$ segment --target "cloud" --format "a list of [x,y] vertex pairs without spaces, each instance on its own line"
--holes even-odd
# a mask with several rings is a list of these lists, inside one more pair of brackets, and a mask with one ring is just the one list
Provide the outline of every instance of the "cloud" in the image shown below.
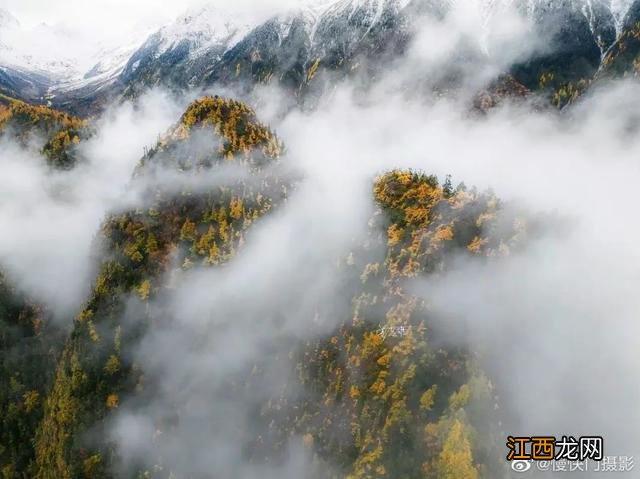
[[[635,189],[640,172],[635,165],[640,143],[629,131],[635,127],[637,84],[620,82],[589,98],[571,112],[537,111],[526,105],[509,105],[482,118],[469,116],[466,104],[444,99],[428,106],[406,102],[400,94],[363,105],[349,88],[341,89],[312,113],[291,112],[276,128],[287,145],[287,159],[302,171],[302,182],[284,206],[254,227],[241,254],[224,268],[188,273],[176,282],[176,290],[155,306],[166,313],[164,327],[155,328],[143,340],[134,357],[149,374],[147,384],[154,393],[142,404],[124,403],[112,429],[130,463],[151,458],[159,450],[169,465],[196,475],[215,471],[246,477],[278,475],[298,478],[296,464],[313,465],[304,449],[295,449],[302,439],[294,437],[286,459],[278,467],[250,465],[239,452],[259,426],[249,418],[257,406],[292,381],[285,362],[272,361],[268,353],[293,340],[308,340],[332,330],[348,311],[350,297],[334,264],[364,239],[372,208],[370,189],[373,175],[391,168],[413,168],[493,189],[506,203],[504,208],[536,212],[535,221],[542,223],[543,234],[531,235],[522,249],[505,258],[480,263],[461,256],[450,272],[411,284],[411,291],[431,304],[434,321],[464,325],[463,332],[448,340],[476,350],[499,392],[505,434],[604,435],[607,455],[634,454],[637,441],[638,362],[636,350],[639,273]],[[179,404],[180,422],[152,445],[129,430],[135,425],[150,431]],[[253,388],[235,390],[229,384],[254,364],[263,365],[263,379]],[[318,305],[329,305],[319,325],[316,314]]]
[[[468,334],[453,337],[455,342],[481,352],[481,361],[498,387],[506,434],[604,435],[607,454],[631,454],[637,441],[638,363],[635,352],[639,285],[635,186],[640,179],[636,161],[640,145],[635,136],[638,86],[632,83],[613,84],[567,112],[533,110],[528,104],[507,105],[484,118],[470,116],[468,101],[481,83],[467,70],[460,95],[428,104],[410,100],[396,87],[426,67],[454,62],[462,37],[482,41],[476,22],[452,20],[459,27],[432,30],[420,37],[406,63],[382,80],[384,95],[375,90],[364,101],[346,85],[327,97],[312,113],[293,110],[274,126],[287,145],[287,159],[303,172],[300,186],[281,209],[254,227],[241,254],[224,268],[190,273],[177,282],[177,289],[158,306],[167,312],[165,328],[156,328],[143,339],[135,358],[149,373],[154,395],[144,404],[124,404],[112,427],[128,464],[150,459],[157,447],[170,465],[196,475],[215,471],[243,477],[278,474],[284,477],[312,476],[294,466],[311,464],[308,456],[293,445],[282,468],[250,466],[238,452],[257,426],[249,419],[256,405],[290,382],[289,371],[279,362],[269,363],[265,350],[279,347],[286,338],[311,339],[337,325],[350,300],[335,269],[335,261],[363,242],[372,208],[370,188],[374,175],[392,168],[413,168],[490,189],[515,209],[538,212],[546,234],[530,237],[524,249],[505,259],[479,263],[461,256],[452,272],[411,284],[412,291],[430,303],[435,318],[465,325]],[[257,388],[230,392],[229,385],[238,373],[256,363],[264,366],[264,380]],[[146,448],[156,424],[178,403],[182,419],[169,436]],[[331,305],[323,325],[315,323],[317,305]],[[522,38],[516,29],[504,28],[504,41]],[[442,35],[437,43],[424,40]],[[523,54],[514,50],[512,60]]]
[[[159,450],[168,463],[195,476],[216,472],[231,477],[310,477],[312,460],[293,437],[287,459],[278,467],[249,465],[242,454],[242,443],[256,428],[251,415],[259,403],[290,381],[286,361],[265,361],[272,347],[329,332],[342,320],[351,300],[335,262],[365,240],[372,205],[371,184],[375,175],[391,168],[413,168],[493,190],[513,209],[536,212],[544,234],[530,237],[523,250],[487,263],[460,257],[450,272],[411,284],[412,291],[430,303],[435,319],[464,325],[468,333],[452,339],[481,353],[482,362],[497,385],[505,412],[505,433],[603,435],[607,454],[630,454],[638,443],[638,361],[636,351],[639,274],[637,199],[639,142],[637,138],[639,86],[629,82],[611,84],[565,112],[533,110],[528,104],[508,104],[481,118],[470,116],[468,100],[502,63],[490,63],[481,72],[464,68],[461,94],[424,104],[397,87],[455,61],[461,41],[469,41],[480,54],[522,41],[518,17],[510,17],[495,43],[488,41],[475,12],[462,10],[450,18],[419,36],[406,62],[388,74],[364,101],[347,85],[324,98],[314,112],[290,111],[282,120],[265,92],[273,127],[288,146],[285,160],[301,173],[301,182],[283,206],[254,227],[241,254],[225,267],[194,271],[178,277],[174,289],[149,307],[160,320],[131,354],[146,372],[150,392],[142,404],[125,397],[111,425],[123,460],[122,471],[148,461]],[[40,167],[41,159],[7,144],[0,159],[3,175],[0,179],[0,258],[23,287],[65,312],[78,304],[86,285],[91,240],[105,212],[119,205],[120,196],[143,146],[147,145],[177,117],[178,109],[164,97],[152,97],[148,106],[137,111],[127,104],[101,121],[98,137],[83,148],[90,164],[71,173],[51,174]],[[263,381],[248,389],[229,388],[230,381],[255,362],[263,366]],[[161,435],[157,426],[178,405],[182,418],[170,435]],[[126,320],[137,321],[146,313],[132,299]],[[515,46],[505,58],[506,63],[526,54]],[[186,178],[198,188],[209,185],[207,178]],[[160,178],[167,184],[180,181],[168,173]]]
[[0,229],[3,233],[0,238],[0,263],[17,285],[35,299],[50,306],[67,322],[84,299],[90,288],[93,265],[91,261],[92,243],[102,221],[107,213],[123,203],[133,169],[142,155],[143,147],[154,143],[159,131],[165,130],[176,118],[179,110],[166,95],[155,92],[142,99],[138,108],[126,104],[108,111],[96,125],[98,133],[80,147],[80,156],[86,160],[70,171],[53,171],[46,166],[45,160],[37,151],[20,147],[5,138],[0,149],[0,199]]

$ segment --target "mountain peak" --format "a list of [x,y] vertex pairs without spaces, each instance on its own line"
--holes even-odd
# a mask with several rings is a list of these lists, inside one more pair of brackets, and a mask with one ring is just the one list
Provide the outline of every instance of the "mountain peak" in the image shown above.
[[161,51],[165,51],[185,40],[192,43],[198,48],[204,48],[217,44],[233,44],[234,40],[238,41],[252,29],[255,24],[246,12],[237,11],[209,4],[196,8],[189,9],[172,23],[161,28],[159,32],[161,39]]

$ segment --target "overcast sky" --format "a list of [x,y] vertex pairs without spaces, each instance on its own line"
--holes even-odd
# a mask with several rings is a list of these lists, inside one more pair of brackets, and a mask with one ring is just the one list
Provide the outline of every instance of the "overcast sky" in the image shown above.
[[97,35],[108,33],[103,30],[108,29],[114,32],[125,32],[138,25],[158,25],[168,22],[197,2],[193,0],[94,0],[90,1],[82,0],[0,0],[0,6],[13,14],[21,23],[25,27],[31,27],[43,22],[54,25],[64,25],[73,29],[81,29],[92,28]]

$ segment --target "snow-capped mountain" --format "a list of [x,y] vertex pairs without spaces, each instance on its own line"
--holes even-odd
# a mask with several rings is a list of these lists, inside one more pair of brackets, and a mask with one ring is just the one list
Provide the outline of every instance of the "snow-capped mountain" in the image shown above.
[[80,91],[90,85],[104,85],[115,80],[122,71],[127,61],[145,39],[149,32],[140,32],[129,39],[128,43],[121,45],[106,44],[96,40],[88,39],[79,32],[60,26],[54,26],[43,23],[29,28],[23,28],[18,20],[6,10],[0,10],[0,65],[4,78],[0,80],[0,88],[17,96],[34,101],[49,99],[59,93],[74,91]]
[[[63,45],[74,44],[68,31],[54,28],[46,24],[41,24],[29,29],[23,29],[17,20],[0,29],[0,61],[3,65],[26,71],[31,71],[50,76],[56,80],[66,78],[78,73],[78,61],[73,55],[66,53],[69,49],[62,48]],[[62,51],[53,57],[50,51]]]
[[391,43],[391,37],[405,37],[407,32],[405,15],[401,13],[410,2],[406,0],[341,0],[328,2],[315,2],[293,11],[286,11],[262,20],[235,12],[231,14],[211,7],[187,14],[172,25],[156,32],[130,59],[121,78],[126,94],[132,95],[149,85],[162,84],[171,88],[200,87],[219,82],[226,83],[245,80],[261,82],[277,79],[297,88],[301,87],[309,75],[309,69],[317,61],[314,71],[323,64],[336,66],[345,60],[368,49],[372,51],[383,43]]
[[179,18],[172,24],[162,28],[152,39],[158,39],[156,54],[160,55],[186,41],[193,46],[192,53],[194,54],[224,45],[228,48],[242,39],[256,25],[245,12],[236,12],[227,10],[220,7],[210,5],[196,10],[191,10]]
[[[151,81],[160,82],[163,77],[171,74],[171,70],[182,67],[183,74],[190,75],[185,66],[202,60],[215,61],[247,35],[251,30],[257,26],[257,22],[248,15],[212,6],[206,6],[200,9],[188,11],[171,24],[164,27],[150,36],[143,44],[128,60],[122,74],[123,81],[143,74]],[[188,86],[194,84],[195,78],[182,76],[181,80]]]
[[[248,22],[229,23],[229,17],[210,9],[191,13],[169,28],[162,29],[152,36],[130,60],[121,79],[127,94],[134,95],[146,86],[160,84],[174,88],[206,86],[217,82],[232,83],[238,79],[262,82],[275,80],[298,89],[306,87],[310,78],[325,70],[340,75],[355,65],[349,63],[357,57],[367,59],[368,64],[385,61],[389,54],[402,54],[415,31],[420,28],[420,18],[424,15],[439,17],[454,9],[463,0],[335,0],[327,2],[314,2],[293,12],[282,13],[259,24]],[[542,68],[564,68],[572,71],[565,78],[572,80],[592,75],[598,67],[602,56],[617,38],[617,26],[630,6],[619,0],[615,3],[605,0],[531,0],[524,2],[509,0],[477,0],[478,14],[486,20],[504,8],[517,8],[537,35],[549,42],[551,53],[543,52],[517,67],[528,87],[534,87]]]
[[[17,21],[6,11],[0,16],[0,58],[4,75],[12,77],[12,93],[20,93],[21,84],[30,82],[29,95],[45,97],[61,108],[72,108],[80,104],[89,111],[109,97],[123,95],[131,97],[152,86],[160,85],[179,91],[219,84],[250,88],[252,84],[276,82],[295,91],[298,96],[323,89],[323,82],[333,82],[362,68],[369,77],[395,57],[404,54],[425,15],[438,19],[444,18],[460,4],[473,0],[315,0],[293,10],[258,14],[254,11],[207,6],[188,12],[144,38],[131,38],[122,46],[86,45],[82,61],[71,55],[54,58],[25,53],[28,42],[18,43],[21,30]],[[516,9],[524,18],[534,36],[547,46],[513,65],[511,72],[519,82],[531,89],[538,88],[540,77],[544,72],[554,72],[555,86],[590,78],[603,68],[603,59],[640,17],[640,0],[481,0],[474,0],[484,26],[506,8]],[[38,35],[50,43],[70,33],[42,25]],[[32,51],[42,53],[52,51],[36,44]]]

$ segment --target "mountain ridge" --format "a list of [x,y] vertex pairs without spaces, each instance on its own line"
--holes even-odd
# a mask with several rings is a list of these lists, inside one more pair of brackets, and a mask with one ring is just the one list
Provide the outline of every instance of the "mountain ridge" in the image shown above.
[[[402,55],[412,38],[420,14],[440,18],[456,5],[456,1],[410,0],[337,0],[329,2],[316,2],[303,8],[277,14],[262,20],[245,15],[238,17],[210,5],[188,12],[149,36],[135,51],[129,47],[121,49],[117,60],[103,67],[98,63],[80,79],[56,84],[55,80],[5,65],[0,87],[6,93],[33,101],[50,102],[55,108],[86,114],[94,112],[109,100],[122,96],[135,97],[147,88],[161,86],[181,92],[187,89],[200,89],[216,84],[226,85],[243,83],[250,89],[252,84],[276,81],[295,92],[316,95],[325,88],[321,85],[309,86],[312,78],[323,71],[333,78],[329,84],[350,74],[361,56],[368,58],[367,62],[371,67]],[[535,56],[513,66],[512,75],[532,91],[554,89],[552,96],[567,85],[590,80],[605,66],[603,59],[640,17],[638,2],[609,3],[603,0],[580,0],[564,2],[532,0],[518,7],[532,21],[538,35],[551,41],[552,50],[547,54]],[[480,14],[488,18],[512,4],[506,0],[478,2]],[[554,74],[553,82],[545,81],[541,89],[541,77]],[[561,107],[566,99],[554,101]]]

